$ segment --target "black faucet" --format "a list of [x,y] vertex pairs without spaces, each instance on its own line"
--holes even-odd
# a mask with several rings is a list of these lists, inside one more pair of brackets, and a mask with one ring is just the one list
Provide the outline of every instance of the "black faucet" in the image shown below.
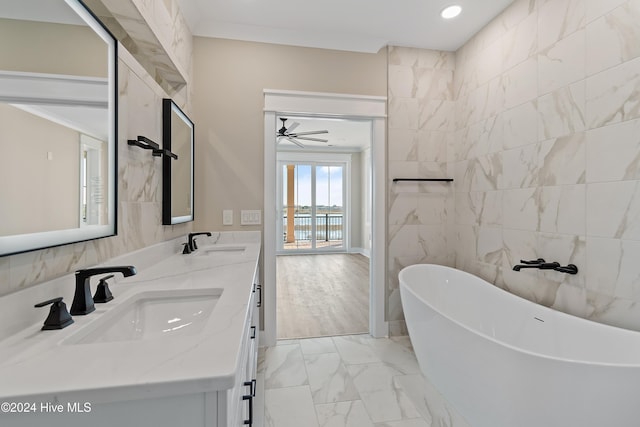
[[523,264],[513,266],[513,271],[519,271],[524,268],[543,269],[555,269],[561,266],[558,262],[547,263],[544,259],[538,258],[538,259],[529,261],[521,260],[519,261]]
[[211,236],[211,232],[198,232],[194,233],[189,233],[188,237],[188,241],[189,251],[182,253],[189,253],[196,250],[197,246],[194,237],[198,235],[202,235]]
[[122,273],[124,277],[135,275],[137,272],[134,266],[112,266],[108,267],[101,267],[77,270],[75,274],[76,284],[74,297],[70,312],[71,315],[85,315],[95,311],[94,301],[91,294],[90,287],[90,277],[94,275],[112,273]]
[[554,262],[548,263],[542,258],[537,259],[528,261],[522,260],[519,261],[523,264],[513,266],[513,271],[519,271],[525,268],[530,268],[547,270],[554,270],[560,272],[574,275],[578,273],[578,268],[573,264],[569,264],[566,266],[561,266],[558,262]]

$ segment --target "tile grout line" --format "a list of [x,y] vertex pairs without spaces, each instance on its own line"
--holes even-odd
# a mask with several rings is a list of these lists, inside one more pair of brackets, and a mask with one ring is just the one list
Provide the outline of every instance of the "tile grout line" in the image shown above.
[[307,385],[305,386],[309,389],[309,393],[311,398],[311,402],[313,407],[313,411],[317,426],[320,427],[319,419],[313,393],[309,379],[309,374],[305,357],[304,353],[302,351],[302,344],[298,341],[297,345],[301,355],[302,359],[303,366],[305,371]]

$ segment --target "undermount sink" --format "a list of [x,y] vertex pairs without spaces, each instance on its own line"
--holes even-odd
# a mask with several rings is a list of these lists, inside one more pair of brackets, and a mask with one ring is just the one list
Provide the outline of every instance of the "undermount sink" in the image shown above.
[[221,296],[223,289],[213,288],[205,289],[150,291],[135,294],[126,301],[110,310],[97,320],[66,340],[63,344],[86,344],[125,341],[135,341],[157,339],[172,337],[194,335],[202,330]]
[[215,253],[235,253],[240,254],[246,250],[246,245],[213,245],[211,246],[203,247],[196,252],[196,254],[201,255],[207,255]]

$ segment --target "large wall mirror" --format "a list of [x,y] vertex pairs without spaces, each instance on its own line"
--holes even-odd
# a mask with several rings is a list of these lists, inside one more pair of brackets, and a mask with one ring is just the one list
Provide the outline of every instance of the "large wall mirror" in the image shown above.
[[0,256],[114,235],[116,231],[116,166],[117,56],[115,39],[79,0],[2,0],[0,4],[0,153]]
[[193,221],[194,217],[193,187],[194,175],[194,124],[178,106],[170,99],[163,99],[163,150],[172,152],[174,156],[163,155],[163,224],[167,225]]

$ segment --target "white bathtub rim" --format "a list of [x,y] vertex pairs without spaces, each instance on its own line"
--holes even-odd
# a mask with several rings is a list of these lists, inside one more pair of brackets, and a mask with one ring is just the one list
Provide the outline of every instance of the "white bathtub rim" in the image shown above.
[[475,279],[480,280],[502,292],[508,293],[511,296],[530,304],[535,304],[545,308],[553,312],[553,316],[557,316],[561,319],[565,317],[593,323],[597,327],[614,329],[619,333],[635,335],[640,334],[640,332],[611,325],[604,324],[576,316],[554,309],[554,308],[541,305],[500,288],[473,274],[451,267],[434,264],[415,264],[403,268],[399,274],[399,278],[400,288],[404,288],[420,301],[430,307],[434,312],[464,329],[474,334],[491,341],[503,347],[525,354],[550,360],[594,366],[625,368],[636,368],[640,367],[640,361],[637,363],[618,363],[575,359],[564,357],[551,356],[547,354],[531,351],[499,340],[486,334],[480,330],[474,329],[443,313],[411,289],[403,278],[403,272],[427,266],[443,270],[452,270]]

